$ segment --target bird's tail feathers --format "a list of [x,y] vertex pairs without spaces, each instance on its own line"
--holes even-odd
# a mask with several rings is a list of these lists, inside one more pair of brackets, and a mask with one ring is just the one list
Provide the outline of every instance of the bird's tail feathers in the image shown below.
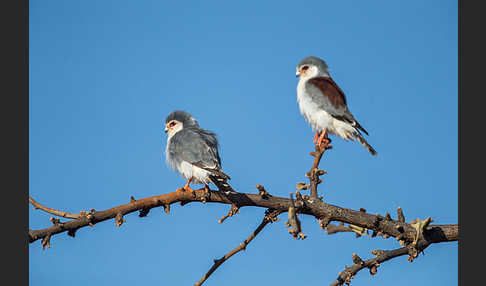
[[203,169],[209,172],[209,178],[214,185],[216,185],[220,191],[224,191],[226,194],[233,193],[238,193],[226,182],[231,179],[227,174],[223,172],[221,168],[217,167],[213,168],[205,167],[202,163],[198,162],[196,162],[192,164]]
[[354,127],[355,127],[363,132],[367,135],[369,135],[367,131],[358,123],[360,122],[354,121]]
[[376,151],[366,140],[360,133],[359,131],[354,134],[359,143],[361,143],[372,155],[376,157],[377,153]]
[[212,174],[218,178],[219,178],[225,181],[230,180],[232,179],[225,173],[220,169],[212,169],[211,172]]
[[217,186],[219,190],[225,192],[226,194],[233,193],[233,194],[238,193],[228,184],[227,180],[229,180],[230,179],[228,175],[227,175],[221,171],[221,173],[225,176],[222,176],[218,174],[210,174],[209,177],[212,182]]

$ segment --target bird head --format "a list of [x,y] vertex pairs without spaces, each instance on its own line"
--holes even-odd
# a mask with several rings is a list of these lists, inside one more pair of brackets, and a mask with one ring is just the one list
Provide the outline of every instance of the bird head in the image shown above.
[[199,127],[198,123],[197,122],[192,116],[192,115],[184,111],[180,110],[176,110],[168,115],[165,121],[165,127],[164,132],[168,133],[169,137],[171,137],[176,133],[183,129],[185,127],[194,126]]
[[168,133],[169,137],[172,137],[174,134],[183,129],[183,123],[177,120],[171,120],[170,122],[166,123],[166,125],[164,131],[166,133]]
[[316,57],[310,56],[305,58],[297,65],[296,70],[296,76],[302,79],[307,79],[312,78],[318,76],[325,76],[329,77],[328,67],[324,60],[318,58]]

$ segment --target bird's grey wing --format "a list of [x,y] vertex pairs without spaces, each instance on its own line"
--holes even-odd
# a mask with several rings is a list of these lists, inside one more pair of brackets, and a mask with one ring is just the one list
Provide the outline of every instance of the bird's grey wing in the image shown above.
[[336,119],[350,123],[368,135],[368,133],[356,120],[349,110],[347,106],[345,94],[333,80],[331,77],[316,77],[308,80],[306,88],[312,100],[318,104],[323,109]]
[[207,161],[202,161],[192,162],[192,164],[206,170],[211,172],[216,178],[224,180],[228,180],[231,178],[221,170],[221,161],[218,150],[219,145],[216,136],[213,132],[199,128],[199,129],[194,131],[199,134],[207,147],[205,150],[207,150],[207,154],[205,154],[207,158],[210,157],[214,162],[214,160],[218,163],[213,166],[208,166]]
[[179,162],[185,161],[201,168],[208,170],[221,170],[221,161],[218,152],[218,143],[215,134],[209,131],[198,128],[185,128],[175,134],[171,139],[171,143],[169,147],[170,156]]
[[209,177],[212,182],[217,186],[219,190],[232,193],[236,193],[227,182],[231,178],[221,170],[221,160],[218,151],[218,142],[215,134],[209,131],[197,127],[193,128],[190,128],[185,128],[178,132],[172,137],[169,151],[176,160],[186,161],[197,167],[201,168],[210,172]]

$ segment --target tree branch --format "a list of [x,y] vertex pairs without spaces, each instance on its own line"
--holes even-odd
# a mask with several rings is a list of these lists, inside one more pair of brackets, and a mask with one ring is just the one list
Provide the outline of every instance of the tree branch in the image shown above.
[[[67,222],[59,223],[47,228],[38,230],[29,230],[29,242],[31,243],[39,239],[65,232],[74,237],[75,231],[81,228],[111,219],[117,218],[117,222],[123,222],[124,215],[144,209],[146,211],[156,207],[163,207],[168,210],[171,204],[178,202],[182,204],[193,202],[200,202],[205,196],[207,202],[235,205],[240,207],[250,206],[274,209],[279,211],[286,212],[290,206],[290,200],[286,198],[266,195],[238,193],[236,194],[226,194],[222,192],[209,190],[209,197],[204,190],[196,190],[192,192],[184,192],[178,191],[137,200],[102,211],[96,211],[92,209],[90,213],[85,214],[76,219]],[[298,207],[299,214],[311,215],[318,219],[328,221],[339,221],[379,232],[394,237],[398,237],[405,242],[413,242],[416,236],[416,230],[412,225],[396,220],[388,220],[379,214],[375,215],[340,207],[325,203],[319,200],[309,200],[303,199],[304,206]],[[453,225],[429,225],[429,238],[431,242],[458,241],[458,224]]]
[[230,210],[229,211],[227,215],[225,215],[219,220],[217,221],[220,223],[224,222],[227,218],[235,215],[239,212],[239,208],[235,205],[232,205]]
[[[219,266],[235,254],[245,249],[248,244],[259,234],[268,223],[276,221],[278,215],[285,212],[289,212],[289,219],[285,225],[292,228],[288,231],[296,239],[303,239],[307,236],[302,233],[301,226],[297,214],[314,216],[318,221],[322,229],[326,230],[328,234],[343,232],[355,232],[357,237],[369,234],[368,230],[372,230],[371,238],[379,235],[385,238],[393,237],[404,247],[393,250],[372,250],[376,257],[365,261],[353,253],[353,265],[346,268],[330,286],[349,284],[352,278],[362,269],[369,268],[371,275],[375,274],[380,263],[384,262],[396,257],[408,254],[410,262],[430,244],[451,241],[459,241],[459,231],[458,224],[440,225],[429,225],[433,220],[429,217],[424,220],[415,220],[409,223],[405,222],[405,217],[401,208],[397,208],[397,220],[393,220],[388,212],[383,216],[376,214],[369,214],[362,208],[358,211],[329,204],[322,201],[322,197],[318,197],[317,186],[323,181],[319,178],[327,171],[320,170],[318,166],[325,150],[332,148],[329,138],[325,143],[315,147],[315,152],[310,153],[314,158],[313,166],[305,175],[309,178],[310,184],[300,183],[296,184],[299,190],[310,189],[310,196],[306,195],[302,196],[297,189],[294,202],[291,192],[290,199],[271,195],[260,185],[256,185],[259,194],[241,193],[226,193],[221,191],[207,190],[182,191],[179,189],[174,192],[150,197],[137,200],[130,196],[130,202],[102,211],[96,211],[92,209],[88,212],[83,211],[78,214],[69,213],[46,207],[29,197],[29,202],[36,208],[57,216],[73,220],[62,222],[58,219],[51,217],[52,226],[37,230],[29,230],[29,244],[40,239],[43,248],[49,248],[51,236],[65,232],[73,238],[78,229],[104,221],[114,219],[116,227],[126,222],[123,215],[139,211],[139,217],[146,217],[150,210],[157,207],[163,207],[165,213],[170,214],[170,205],[179,202],[181,206],[193,202],[231,204],[229,212],[219,220],[220,224],[229,217],[237,214],[240,208],[249,206],[266,208],[265,216],[260,224],[247,239],[221,258],[214,260],[214,264],[209,270],[194,286],[201,286]],[[329,224],[333,221],[339,221],[339,225]]]
[[330,286],[337,286],[342,285],[345,283],[349,285],[352,279],[359,271],[363,269],[368,268],[372,276],[375,275],[380,264],[391,259],[408,254],[409,254],[409,261],[413,261],[418,253],[417,251],[422,251],[431,244],[425,240],[421,240],[414,249],[411,245],[397,249],[393,250],[372,250],[371,253],[377,256],[376,258],[372,258],[364,261],[358,256],[354,253],[352,257],[354,264],[349,267],[345,267],[344,271],[339,273],[338,278],[331,283]]
[[48,213],[58,216],[71,219],[76,219],[82,216],[79,214],[74,214],[65,212],[47,207],[39,203],[29,196],[29,201],[34,207],[34,209],[40,209]]
[[265,213],[265,215],[262,221],[258,227],[253,231],[251,235],[235,248],[229,252],[219,259],[215,259],[213,266],[209,270],[199,281],[194,284],[194,286],[198,286],[202,285],[217,268],[232,256],[237,253],[243,250],[246,250],[246,246],[259,234],[268,223],[276,221],[277,217],[283,211],[277,211],[269,209]]
[[328,138],[326,143],[323,142],[321,145],[315,145],[315,151],[309,154],[315,158],[312,166],[310,170],[306,174],[310,182],[309,186],[310,190],[310,197],[316,199],[318,198],[317,186],[323,181],[319,177],[327,172],[324,170],[320,170],[318,167],[322,157],[325,151],[333,147],[328,143],[332,142]]
[[326,231],[328,235],[343,232],[354,232],[356,235],[356,237],[359,237],[363,235],[368,235],[368,234],[365,228],[358,227],[351,224],[349,226],[345,226],[342,222],[338,225],[330,224],[326,227]]

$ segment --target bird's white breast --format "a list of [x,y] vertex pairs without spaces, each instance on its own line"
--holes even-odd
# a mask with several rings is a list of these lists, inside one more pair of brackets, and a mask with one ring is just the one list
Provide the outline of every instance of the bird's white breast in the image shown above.
[[297,99],[299,106],[300,112],[311,125],[314,131],[321,131],[326,129],[330,132],[332,128],[333,117],[324,110],[318,106],[316,102],[314,102],[305,87],[307,80],[300,80],[297,86]]
[[178,166],[178,170],[181,175],[185,178],[187,179],[192,178],[192,182],[196,184],[208,184],[210,183],[209,176],[209,172],[205,170],[191,164],[185,161],[181,161],[183,162]]
[[311,125],[314,131],[320,131],[327,130],[327,132],[331,134],[335,134],[345,139],[352,138],[352,134],[355,134],[357,131],[353,126],[346,122],[336,119],[323,109],[318,106],[312,99],[305,87],[306,80],[300,80],[297,87],[297,100],[299,104],[300,111]]

